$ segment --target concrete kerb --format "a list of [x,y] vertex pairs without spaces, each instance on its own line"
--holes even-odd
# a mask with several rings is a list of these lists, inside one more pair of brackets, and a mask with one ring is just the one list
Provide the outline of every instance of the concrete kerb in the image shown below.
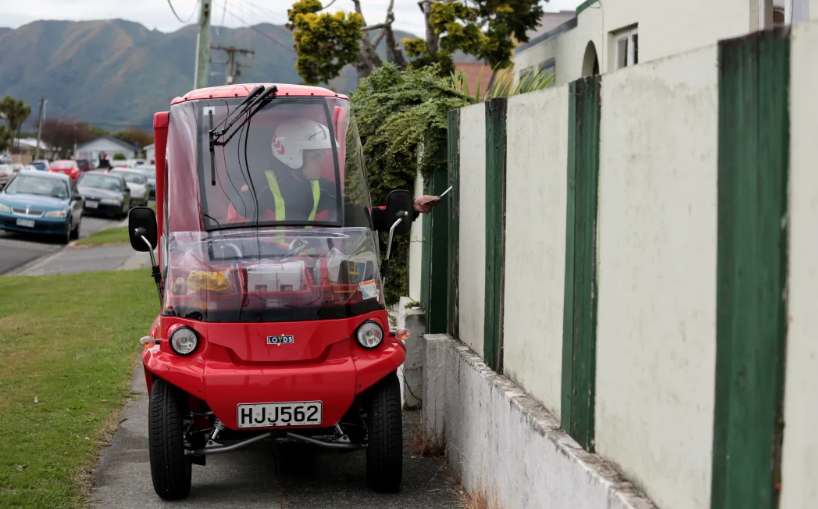
[[[423,424],[428,432],[445,440],[447,457],[460,476],[463,486],[471,492],[488,488],[503,507],[571,507],[577,509],[655,509],[655,505],[610,465],[596,455],[586,451],[560,428],[560,423],[543,407],[507,378],[494,372],[466,345],[446,335],[425,335]],[[487,487],[488,480],[496,484]]]

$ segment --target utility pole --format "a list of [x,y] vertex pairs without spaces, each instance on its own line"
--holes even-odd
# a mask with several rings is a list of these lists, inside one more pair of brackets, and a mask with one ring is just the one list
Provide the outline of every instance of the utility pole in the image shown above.
[[241,63],[237,61],[236,54],[247,55],[254,55],[254,50],[238,48],[231,45],[226,47],[217,45],[210,48],[223,51],[227,53],[227,60],[225,74],[225,84],[229,85],[234,83],[239,76]]
[[197,50],[197,57],[195,69],[194,87],[198,89],[207,87],[209,72],[208,68],[210,55],[211,2],[211,0],[200,0],[201,5],[198,23]]
[[35,156],[35,160],[39,159],[40,155],[40,146],[42,131],[42,126],[44,121],[45,115],[45,104],[47,101],[42,96],[39,103],[38,126],[38,132],[36,150]]

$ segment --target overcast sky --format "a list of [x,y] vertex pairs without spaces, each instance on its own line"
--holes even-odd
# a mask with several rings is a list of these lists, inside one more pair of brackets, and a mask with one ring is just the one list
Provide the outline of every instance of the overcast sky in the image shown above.
[[[46,19],[69,20],[89,20],[119,18],[138,22],[149,28],[168,32],[177,30],[184,25],[172,13],[167,0],[136,0],[127,2],[122,0],[0,0],[0,26],[9,26],[15,28],[36,20]],[[286,22],[286,12],[294,0],[213,0],[214,13],[212,24],[234,27],[264,22],[279,24]],[[423,18],[417,5],[417,0],[395,0],[396,27],[420,35],[423,31]],[[383,21],[388,0],[361,0],[367,23],[374,24]],[[170,0],[181,19],[195,21],[194,10],[199,0]],[[543,3],[545,11],[557,11],[563,9],[573,9],[584,0],[552,0]],[[330,10],[353,10],[353,5],[350,0],[337,0]]]

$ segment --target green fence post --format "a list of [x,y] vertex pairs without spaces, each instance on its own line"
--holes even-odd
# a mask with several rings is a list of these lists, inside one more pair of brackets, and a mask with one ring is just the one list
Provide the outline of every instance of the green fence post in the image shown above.
[[594,451],[595,372],[596,360],[597,260],[597,248],[596,239],[599,162],[600,93],[601,79],[597,76],[574,81],[569,89],[568,187],[566,225],[566,247],[561,405],[561,421],[563,429],[587,450]]
[[782,440],[786,329],[787,230],[789,153],[789,86],[790,44],[789,35],[777,29],[719,43],[719,109],[716,382],[711,502],[711,509],[773,509],[778,507]]
[[486,264],[484,326],[484,362],[498,372],[502,372],[503,310],[505,217],[506,137],[506,122],[507,100],[499,97],[486,103]]
[[[449,245],[449,220],[450,198],[448,194],[427,216],[426,220],[429,225],[429,234],[424,236],[424,248],[428,247],[429,252],[428,301],[425,306],[426,316],[426,333],[447,333],[447,303],[448,293],[447,276],[450,270],[448,257]],[[448,172],[446,168],[441,168],[432,175],[429,188],[429,194],[439,195],[445,191],[449,186]],[[448,158],[446,147],[442,147],[438,157],[442,159]]]
[[448,289],[447,300],[447,316],[448,332],[452,337],[459,338],[458,314],[459,278],[459,206],[460,200],[459,177],[460,160],[459,155],[459,136],[460,110],[453,110],[448,113],[448,171],[449,183],[452,187],[449,209],[448,222],[448,258],[447,285]]

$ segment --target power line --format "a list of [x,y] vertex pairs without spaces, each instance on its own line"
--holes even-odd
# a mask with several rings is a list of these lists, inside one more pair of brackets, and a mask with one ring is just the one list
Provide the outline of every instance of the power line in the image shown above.
[[171,0],[167,0],[170,7],[172,11],[175,16],[181,23],[185,24],[191,21],[192,18],[196,11],[196,7],[194,4],[194,8],[191,14],[188,18],[187,20],[182,20],[176,11],[172,4]]
[[[231,9],[227,11],[236,19],[247,27],[251,29],[259,34],[264,37],[278,45],[288,50],[292,50],[292,46],[287,46],[283,43],[274,37],[263,32],[254,26],[252,26],[246,21],[240,17],[235,14]],[[213,2],[214,5],[221,6],[221,4]],[[226,5],[222,7],[226,9]]]

